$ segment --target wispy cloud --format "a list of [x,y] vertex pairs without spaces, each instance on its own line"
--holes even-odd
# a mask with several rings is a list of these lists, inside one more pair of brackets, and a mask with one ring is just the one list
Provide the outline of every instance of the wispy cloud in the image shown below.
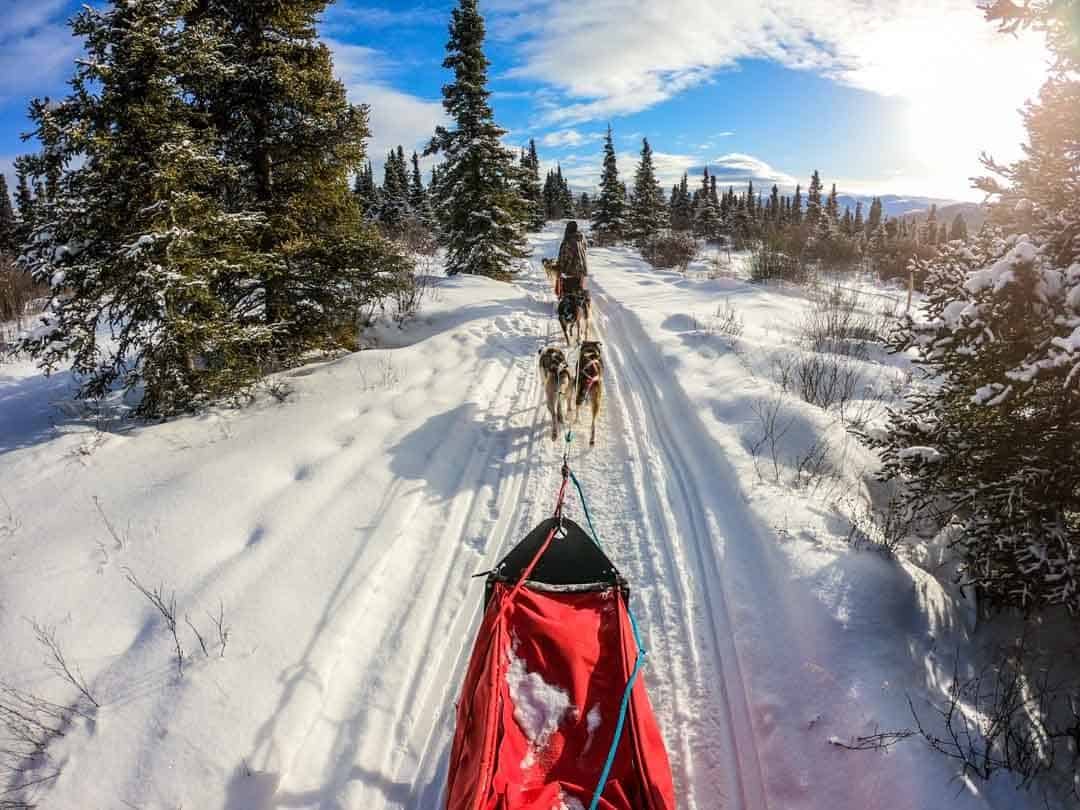
[[372,138],[368,145],[368,153],[374,164],[381,166],[386,152],[400,144],[408,150],[421,149],[433,135],[435,127],[447,121],[441,102],[414,96],[394,88],[387,80],[387,74],[394,69],[394,62],[379,50],[328,39],[327,44],[332,50],[336,75],[345,84],[349,98],[354,103],[370,104],[370,124]]
[[[972,98],[972,85],[993,88],[996,107],[1012,111],[1035,91],[1045,72],[1044,48],[1034,39],[1003,37],[986,22],[972,0],[665,0],[491,0],[501,36],[514,39],[521,59],[508,75],[543,82],[563,92],[562,103],[550,105],[543,113],[544,123],[565,126],[645,110],[713,77],[716,72],[746,59],[766,59],[793,69],[814,71],[840,83],[876,93],[903,97],[920,103],[929,98],[950,99],[959,110],[944,121],[963,120],[969,133],[976,121],[987,120],[988,131],[1001,120],[987,117],[985,93]],[[950,105],[942,103],[934,111],[949,114]]]
[[80,41],[73,36],[62,16],[68,4],[65,0],[37,0],[33,2],[12,2],[5,3],[3,22],[0,26],[0,104],[23,100],[28,96],[53,92],[61,87],[75,57],[81,49]]
[[601,140],[605,135],[599,132],[587,133],[582,133],[574,129],[568,129],[549,133],[540,140],[543,146],[555,148],[580,146],[587,143]]

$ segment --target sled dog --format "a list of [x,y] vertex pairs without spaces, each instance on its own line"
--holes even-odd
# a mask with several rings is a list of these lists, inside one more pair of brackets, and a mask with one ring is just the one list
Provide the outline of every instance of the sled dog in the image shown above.
[[577,342],[581,344],[583,340],[588,340],[590,327],[590,312],[591,304],[589,296],[586,291],[565,294],[560,300],[558,307],[558,318],[568,347],[572,345],[570,334],[575,333]]
[[539,363],[541,375],[544,385],[545,398],[552,422],[551,439],[557,440],[560,428],[568,421],[571,400],[573,380],[570,368],[562,350],[555,347],[550,347],[539,350]]
[[574,420],[576,421],[582,407],[587,401],[590,405],[592,416],[589,446],[595,446],[596,423],[602,400],[603,386],[603,364],[600,348],[601,342],[585,340],[580,346],[575,384],[576,394]]

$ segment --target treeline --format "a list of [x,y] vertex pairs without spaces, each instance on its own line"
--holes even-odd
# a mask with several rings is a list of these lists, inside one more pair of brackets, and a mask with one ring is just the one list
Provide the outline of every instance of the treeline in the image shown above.
[[891,218],[884,214],[881,200],[875,197],[865,212],[860,200],[853,209],[841,205],[835,183],[827,194],[819,174],[815,170],[805,193],[799,184],[791,195],[781,193],[777,184],[767,191],[756,189],[752,181],[737,192],[732,185],[723,190],[706,166],[700,181],[691,181],[688,172],[666,195],[657,180],[651,147],[645,138],[630,190],[619,178],[612,131],[609,126],[604,145],[604,159],[600,190],[596,201],[591,201],[593,234],[602,245],[628,240],[647,253],[656,250],[657,243],[682,236],[713,242],[727,242],[737,249],[757,249],[766,254],[766,272],[780,275],[803,273],[808,262],[836,268],[867,267],[883,277],[907,276],[909,263],[913,258],[926,259],[936,254],[939,245],[968,238],[967,226],[961,214],[950,223],[938,222],[936,206],[932,206],[923,223],[907,217]]

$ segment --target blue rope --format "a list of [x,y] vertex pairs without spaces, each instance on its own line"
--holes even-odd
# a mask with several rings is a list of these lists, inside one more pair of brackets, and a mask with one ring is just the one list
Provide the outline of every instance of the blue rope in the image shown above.
[[[629,708],[632,691],[640,671],[643,667],[646,654],[636,618],[628,603],[627,609],[637,650],[634,667],[623,694],[615,734],[601,775],[588,810],[596,810],[614,764]],[[571,470],[570,476],[578,493],[591,534],[591,538],[598,548],[601,545],[579,481]],[[568,442],[572,438],[572,434],[568,434]]]

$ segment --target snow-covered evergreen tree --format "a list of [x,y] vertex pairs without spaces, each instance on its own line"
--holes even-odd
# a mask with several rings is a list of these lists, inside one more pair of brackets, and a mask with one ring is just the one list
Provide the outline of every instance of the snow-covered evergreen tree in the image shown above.
[[[271,341],[271,332],[254,313],[252,278],[268,262],[255,246],[266,221],[256,213],[227,213],[213,195],[218,186],[236,179],[216,158],[220,146],[210,133],[198,130],[174,79],[196,66],[190,60],[205,43],[198,29],[182,27],[183,2],[132,0],[102,12],[86,7],[71,23],[75,34],[85,37],[89,57],[80,62],[72,82],[73,94],[57,104],[32,104],[32,117],[45,150],[23,166],[36,177],[46,171],[45,161],[81,159],[82,165],[58,177],[53,200],[35,219],[24,250],[35,278],[51,286],[52,296],[40,330],[26,344],[49,370],[70,359],[80,378],[81,395],[100,398],[118,384],[130,390],[143,385],[142,412],[171,413],[245,386],[258,375],[257,358]],[[116,347],[101,345],[99,327],[111,326]]]
[[418,153],[414,150],[411,160],[412,168],[409,187],[409,204],[413,220],[429,229],[433,226],[433,215],[428,190],[424,185],[420,167]]
[[443,65],[454,72],[454,80],[443,87],[444,107],[454,122],[454,128],[439,127],[425,153],[444,155],[444,167],[439,174],[436,190],[444,216],[442,230],[447,250],[447,274],[470,273],[502,278],[513,272],[515,264],[528,253],[523,229],[529,210],[520,194],[514,157],[500,142],[505,131],[495,124],[489,101],[490,92],[487,88],[488,61],[483,51],[485,28],[476,0],[460,0],[453,12],[446,58]]
[[530,139],[528,150],[522,155],[521,168],[521,195],[525,200],[527,208],[527,222],[530,231],[538,231],[542,229],[547,219],[542,185],[540,179],[540,163],[534,139]]
[[644,245],[660,233],[667,225],[667,209],[664,192],[656,177],[651,148],[645,137],[635,176],[634,188],[629,215],[629,236],[637,245]]
[[17,225],[11,197],[8,189],[6,177],[0,173],[0,253],[13,253],[18,242]]
[[187,26],[212,32],[218,44],[206,49],[205,64],[185,81],[199,108],[207,111],[223,142],[222,157],[238,180],[228,191],[231,207],[256,213],[265,221],[258,247],[271,258],[262,269],[260,281],[264,321],[273,334],[278,362],[291,363],[308,351],[354,345],[358,311],[374,296],[380,295],[402,268],[402,255],[373,229],[365,226],[355,196],[349,188],[349,177],[363,165],[368,131],[366,106],[349,104],[342,83],[334,76],[330,49],[318,39],[317,24],[330,0],[203,0],[188,4]]
[[821,194],[823,187],[818,171],[814,170],[808,190],[807,201],[805,218],[807,223],[812,229],[817,227],[819,219],[822,213],[822,203]]
[[399,237],[412,214],[410,199],[410,185],[406,167],[403,147],[399,146],[394,150],[389,150],[384,165],[384,176],[382,185],[379,191],[379,197],[377,220],[389,235]]
[[378,189],[374,179],[374,172],[371,162],[367,161],[357,174],[354,186],[354,193],[362,215],[369,220],[377,217],[379,205]]
[[698,197],[698,205],[694,215],[693,227],[695,235],[707,240],[717,239],[721,226],[721,213],[716,204],[712,191],[713,186],[711,177],[707,167],[704,171],[701,191]]
[[598,245],[612,245],[622,240],[625,235],[625,186],[619,179],[612,129],[609,124],[604,142],[604,158],[599,193],[594,205],[592,220],[592,235]]
[[962,214],[958,213],[954,219],[951,226],[948,237],[950,241],[956,240],[965,241],[968,237],[967,223]]
[[1045,30],[1057,60],[1039,96],[1024,112],[1028,141],[1023,160],[1009,166],[986,165],[1007,183],[988,178],[978,181],[980,189],[999,196],[993,215],[1004,231],[985,230],[969,244],[951,242],[922,268],[928,276],[925,318],[907,321],[894,340],[895,349],[915,348],[919,363],[936,380],[933,386],[917,389],[904,410],[893,415],[887,437],[872,440],[882,451],[886,475],[904,482],[911,505],[942,512],[942,521],[953,523],[953,545],[963,561],[962,578],[992,602],[1031,610],[1059,604],[1080,611],[1080,429],[1080,176],[1080,43],[1066,16],[1058,13],[1070,3],[1034,2],[1023,7],[999,0],[988,11],[1007,27],[1032,26]]
[[680,182],[674,188],[670,208],[670,219],[672,229],[678,231],[690,231],[694,223],[693,199],[689,189],[688,176],[685,172]]

